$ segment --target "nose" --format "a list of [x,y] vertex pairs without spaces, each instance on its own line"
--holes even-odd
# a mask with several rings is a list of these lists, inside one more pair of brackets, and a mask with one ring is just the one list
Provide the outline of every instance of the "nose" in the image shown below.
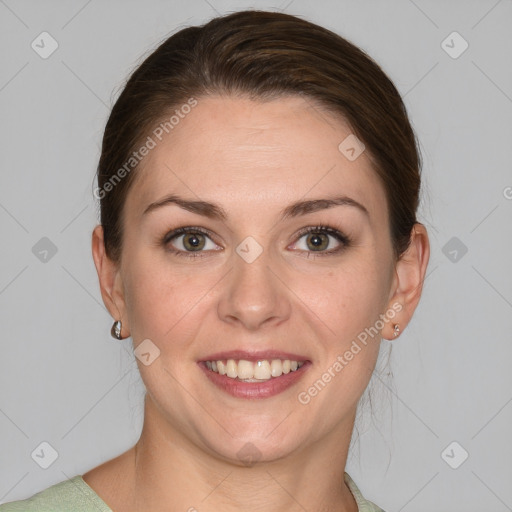
[[280,275],[279,266],[270,260],[265,250],[252,262],[247,261],[237,253],[233,253],[233,269],[227,274],[222,295],[218,305],[218,314],[222,321],[235,325],[240,324],[248,330],[254,331],[264,327],[277,326],[289,318],[291,309],[290,298],[290,292],[285,283],[284,276]]

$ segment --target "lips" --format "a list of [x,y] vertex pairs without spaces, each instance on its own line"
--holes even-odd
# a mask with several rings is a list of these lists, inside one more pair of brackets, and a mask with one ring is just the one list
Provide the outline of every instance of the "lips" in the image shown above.
[[253,352],[237,350],[226,352],[220,352],[207,356],[197,363],[210,381],[222,390],[233,396],[241,398],[266,398],[277,394],[289,388],[299,380],[311,365],[310,361],[305,357],[297,354],[272,350]]

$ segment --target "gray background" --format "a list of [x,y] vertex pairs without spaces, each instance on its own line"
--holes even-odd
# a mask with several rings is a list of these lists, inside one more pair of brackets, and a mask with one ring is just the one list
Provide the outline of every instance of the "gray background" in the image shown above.
[[[110,109],[128,73],[163,39],[185,25],[202,23],[219,13],[250,8],[277,10],[299,15],[336,31],[368,52],[387,72],[403,96],[423,150],[423,189],[419,218],[429,229],[432,252],[423,296],[412,323],[392,346],[391,363],[373,376],[373,416],[366,411],[358,422],[360,434],[346,468],[366,496],[390,512],[483,512],[512,510],[512,342],[512,241],[512,148],[512,4],[511,0],[449,1],[405,0],[385,1],[306,1],[260,2],[216,0],[166,1],[0,1],[0,89],[1,129],[0,220],[2,239],[0,261],[0,323],[2,331],[0,366],[0,503],[24,498],[50,485],[86,471],[134,445],[141,429],[143,388],[130,347],[131,338],[117,343],[109,334],[112,320],[102,303],[90,249],[90,234],[99,217],[92,194],[102,132]],[[60,46],[45,60],[30,45],[46,30]],[[36,455],[45,441],[57,451],[58,459],[46,470]],[[470,46],[455,59],[444,50],[459,52],[463,41],[446,37],[456,30]],[[58,252],[42,252],[48,245],[49,238]],[[391,344],[383,341],[382,355],[388,352]],[[464,449],[470,455],[462,464]]]

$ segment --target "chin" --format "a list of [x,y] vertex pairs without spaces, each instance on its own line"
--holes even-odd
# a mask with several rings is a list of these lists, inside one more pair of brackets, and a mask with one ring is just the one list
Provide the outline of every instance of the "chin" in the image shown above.
[[241,434],[237,436],[236,432],[233,428],[233,438],[224,431],[222,436],[216,436],[212,439],[211,430],[206,436],[205,442],[209,451],[218,457],[235,465],[242,466],[253,466],[259,463],[276,461],[288,456],[303,446],[305,440],[301,440],[291,432],[289,427],[277,432],[280,428],[275,425],[271,428],[258,430],[253,426],[253,430],[243,430],[237,431]]

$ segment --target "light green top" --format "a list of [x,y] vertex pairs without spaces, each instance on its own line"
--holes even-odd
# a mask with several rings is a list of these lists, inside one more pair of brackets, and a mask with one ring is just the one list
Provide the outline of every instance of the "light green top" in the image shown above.
[[[107,505],[83,479],[79,474],[70,479],[51,486],[24,500],[7,503],[0,505],[0,512],[113,512],[111,508]],[[344,478],[356,501],[359,512],[384,512],[383,510],[364,498],[356,485],[349,475],[345,471]]]

